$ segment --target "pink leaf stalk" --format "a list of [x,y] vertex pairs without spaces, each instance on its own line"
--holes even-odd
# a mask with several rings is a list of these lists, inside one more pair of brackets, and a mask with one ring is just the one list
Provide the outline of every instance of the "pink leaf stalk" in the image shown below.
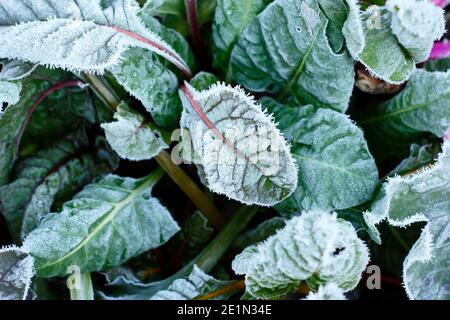
[[450,126],[447,132],[444,136],[443,138],[446,140],[449,140],[450,142]]

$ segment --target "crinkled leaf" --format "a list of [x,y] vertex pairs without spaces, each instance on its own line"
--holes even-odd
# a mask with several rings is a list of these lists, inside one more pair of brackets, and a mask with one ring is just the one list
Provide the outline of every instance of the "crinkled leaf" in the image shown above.
[[229,59],[232,51],[237,42],[240,35],[245,28],[272,0],[218,0],[217,3],[212,30],[213,58],[213,63],[214,67],[223,71],[227,71],[229,63]]
[[24,242],[23,246],[35,259],[35,266],[37,274],[42,277],[65,276],[68,272],[67,268],[73,265],[79,266],[81,272],[89,272],[98,271],[114,267],[139,254],[163,244],[180,229],[166,208],[162,206],[158,200],[150,195],[151,190],[162,175],[161,171],[156,171],[150,175],[140,179],[124,178],[113,175],[109,175],[95,183],[88,185],[70,201],[65,204],[61,212],[48,215],[35,230],[28,235]]
[[16,60],[0,59],[0,81],[9,81],[20,80],[31,74],[35,70],[36,66],[32,64],[20,61],[21,60]]
[[151,159],[160,153],[161,150],[168,148],[167,144],[163,141],[161,134],[158,129],[154,128],[146,122],[143,116],[129,108],[125,103],[119,105],[114,117],[117,121],[110,123],[105,123],[101,125],[105,132],[106,137],[113,150],[122,158],[137,161]]
[[309,293],[307,296],[304,300],[346,300],[344,293],[345,292],[334,283],[329,283],[325,285],[320,287],[319,287],[318,291]]
[[205,183],[213,191],[244,203],[271,206],[281,201],[293,192],[297,184],[296,167],[287,144],[270,117],[263,112],[258,104],[241,90],[220,84],[212,87],[208,90],[199,92],[186,84],[180,92],[184,108],[180,126],[191,135],[183,140],[184,157],[196,164],[204,178]]
[[277,0],[272,3],[248,25],[241,35],[237,44],[232,52],[231,61],[233,76],[235,80],[250,90],[260,92],[266,91],[277,94],[282,98],[292,95],[301,103],[311,103],[339,111],[346,111],[354,84],[354,64],[349,54],[345,52],[337,54],[330,48],[329,41],[326,35],[326,27],[329,22],[322,12],[316,0],[297,1],[293,0]]
[[115,161],[110,158],[104,158],[108,153],[96,147],[90,148],[87,137],[83,131],[69,135],[49,148],[39,151],[32,157],[24,159],[16,165],[14,179],[10,184],[0,187],[0,208],[8,224],[10,232],[16,239],[22,238],[38,226],[40,220],[51,211],[50,210],[56,199],[66,198],[72,195],[94,178],[110,171]]
[[141,47],[157,53],[173,63],[186,73],[190,73],[189,68],[180,56],[156,34],[146,28],[137,16],[138,4],[133,0],[110,0],[103,9],[99,0],[69,0],[65,1],[53,0],[20,0],[14,1],[0,0],[0,32],[3,41],[0,50],[0,57],[21,60],[73,70],[96,72],[102,72],[106,69],[118,63],[123,53],[130,47]]
[[369,261],[368,250],[364,242],[358,238],[356,232],[350,223],[336,218],[336,214],[332,214],[322,211],[314,210],[305,213],[288,221],[286,226],[264,242],[257,245],[248,247],[234,259],[232,266],[235,273],[245,275],[246,291],[255,298],[270,299],[280,298],[297,289],[301,281],[306,280],[311,288],[315,289],[330,282],[335,284],[345,291],[353,289],[359,281],[362,273]]
[[[160,291],[151,298],[151,300],[191,300],[199,296],[204,295],[221,288],[229,282],[218,280],[208,275],[195,265],[192,272],[187,278],[183,278],[176,280],[165,290]],[[214,300],[220,300],[227,299],[233,292],[228,292],[214,298]]]
[[277,206],[280,212],[287,215],[297,214],[305,210],[316,208],[327,210],[344,209],[350,208],[370,200],[378,183],[378,171],[373,158],[370,153],[362,132],[347,116],[332,110],[317,108],[310,106],[292,108],[278,104],[272,100],[265,99],[261,102],[268,107],[269,112],[273,112],[281,130],[292,145],[291,149],[298,168],[298,186],[295,192],[287,199]]
[[426,61],[431,52],[434,41],[439,40],[445,32],[445,28],[444,11],[440,8],[427,0],[387,0],[386,7],[392,15],[391,27],[400,44],[407,50],[416,62],[421,62]]
[[25,300],[27,297],[32,278],[34,274],[33,265],[33,258],[22,250],[14,246],[10,247],[0,248],[0,300]]
[[397,145],[406,145],[413,141],[425,133],[431,133],[439,137],[443,137],[450,125],[450,105],[448,102],[448,97],[450,93],[450,72],[429,72],[422,70],[418,70],[414,72],[404,90],[392,99],[377,106],[371,108],[360,122],[365,128],[370,138],[374,141],[383,144],[385,149],[394,148],[398,149]]
[[449,240],[450,184],[450,142],[445,142],[443,146],[443,152],[439,157],[436,164],[432,168],[426,169],[416,174],[403,177],[399,176],[389,179],[385,185],[384,190],[372,206],[371,211],[365,214],[368,222],[375,230],[375,225],[387,218],[388,222],[395,226],[405,227],[412,223],[422,221],[427,223],[419,239],[414,245],[403,263],[403,279],[406,291],[409,297],[413,299],[450,299],[450,293],[448,287],[450,271],[448,262],[449,250],[448,244]]
[[374,6],[364,11],[361,16],[363,21],[362,25],[365,38],[365,46],[362,52],[358,56],[358,60],[373,74],[377,77],[389,83],[396,84],[402,83],[408,79],[415,68],[415,61],[406,50],[401,46],[396,37],[392,32],[391,27],[391,15],[386,9]]

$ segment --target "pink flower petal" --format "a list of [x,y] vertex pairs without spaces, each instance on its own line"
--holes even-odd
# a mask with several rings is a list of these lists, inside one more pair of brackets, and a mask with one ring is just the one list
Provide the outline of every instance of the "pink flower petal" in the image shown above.
[[444,136],[443,138],[446,140],[450,140],[450,127],[447,132]]
[[432,0],[433,3],[438,6],[443,8],[444,7],[448,4],[449,4],[450,0]]
[[446,58],[450,57],[450,42],[447,40],[443,40],[443,41],[435,43],[432,49],[432,51],[430,55],[429,60],[439,59]]

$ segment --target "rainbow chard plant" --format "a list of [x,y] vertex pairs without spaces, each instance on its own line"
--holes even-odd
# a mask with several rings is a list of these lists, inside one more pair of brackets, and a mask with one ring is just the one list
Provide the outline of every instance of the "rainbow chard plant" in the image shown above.
[[413,0],[81,0],[0,0],[0,285],[0,299],[202,299],[291,299],[314,300],[355,299],[390,290],[413,299],[450,299],[450,70],[450,45],[445,38],[445,7],[449,1]]

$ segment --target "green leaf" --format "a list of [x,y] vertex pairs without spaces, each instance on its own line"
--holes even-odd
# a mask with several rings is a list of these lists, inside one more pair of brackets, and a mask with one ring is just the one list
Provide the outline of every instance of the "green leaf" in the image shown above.
[[365,38],[365,46],[361,54],[358,55],[358,60],[373,74],[377,77],[389,83],[396,84],[400,84],[407,80],[415,69],[415,61],[406,50],[401,46],[396,37],[392,32],[391,27],[391,15],[386,9],[373,6],[362,13],[363,27]]
[[415,222],[426,222],[419,239],[414,245],[403,263],[403,279],[406,292],[411,299],[450,299],[450,293],[448,286],[450,273],[448,259],[450,254],[448,245],[450,232],[448,233],[450,205],[450,177],[448,173],[450,169],[450,143],[445,141],[442,153],[433,167],[410,176],[390,178],[385,185],[384,192],[372,206],[371,211],[366,214],[366,220],[375,228],[376,224],[385,219],[392,225],[400,227],[406,227]]
[[329,40],[326,35],[326,27],[329,22],[322,12],[316,0],[297,1],[293,0],[277,0],[272,3],[248,25],[241,35],[237,44],[232,52],[231,61],[233,76],[236,81],[252,91],[278,94],[281,99],[291,95],[295,97],[298,102],[303,104],[310,103],[343,112],[347,109],[354,84],[354,64],[349,54],[345,52],[341,54],[334,53],[329,44]]
[[172,71],[162,64],[158,57],[154,55],[145,54],[145,50],[139,48],[135,48],[127,51],[124,55],[124,60],[118,65],[112,68],[111,71],[119,83],[133,96],[140,100],[146,109],[150,113],[157,124],[163,127],[172,127],[178,122],[182,107],[178,94],[178,80],[176,76]]
[[17,104],[8,106],[0,119],[0,152],[2,156],[0,158],[0,185],[3,185],[7,183],[9,179],[9,175],[12,168],[16,156],[15,151],[17,139],[22,124],[26,117],[28,111],[31,107],[33,103],[33,99],[37,89],[35,84],[31,83],[23,84],[20,100]]
[[195,75],[190,81],[190,85],[199,91],[206,90],[216,83],[220,80],[213,74],[206,72],[202,71]]
[[369,260],[367,247],[363,241],[358,238],[356,232],[350,223],[336,218],[336,214],[332,214],[314,209],[288,221],[285,227],[264,242],[257,245],[248,247],[240,254],[236,256],[232,264],[233,270],[238,274],[245,275],[246,291],[255,298],[268,299],[278,299],[297,289],[301,281],[307,281],[309,288],[316,289],[323,284],[334,283],[346,292],[353,289],[358,283]]
[[239,36],[245,28],[272,0],[218,0],[217,3],[212,30],[213,58],[213,66],[225,72],[228,68],[231,53],[238,40]]
[[0,248],[0,300],[25,300],[27,297],[32,278],[34,274],[33,267],[33,258],[22,250],[14,246],[10,247]]
[[49,148],[37,152],[33,157],[27,158],[17,163],[13,181],[7,185],[0,187],[0,208],[8,224],[10,232],[16,239],[23,238],[30,232],[36,228],[40,221],[50,210],[56,199],[63,199],[74,194],[82,187],[96,177],[105,174],[111,170],[115,160],[111,158],[104,158],[108,153],[98,147],[91,148],[84,131],[69,135]]
[[398,145],[406,145],[427,133],[431,133],[439,137],[443,137],[450,125],[450,106],[448,103],[448,97],[450,93],[450,72],[445,73],[441,72],[429,72],[422,70],[418,70],[414,72],[404,90],[396,96],[390,100],[370,109],[361,120],[360,124],[364,126],[371,139],[384,145],[385,149],[394,148]]
[[338,210],[350,208],[370,200],[378,183],[378,170],[370,153],[362,132],[347,116],[332,110],[308,106],[293,108],[278,104],[272,100],[265,99],[261,102],[273,113],[284,135],[290,142],[292,152],[298,167],[298,186],[295,192],[286,200],[276,207],[283,214],[290,215],[314,208],[329,210]]
[[145,160],[149,160],[159,154],[161,150],[168,148],[167,144],[163,141],[161,134],[158,129],[154,128],[150,124],[146,122],[143,116],[129,108],[125,103],[119,105],[114,117],[117,121],[111,123],[107,123],[100,125],[105,131],[106,137],[113,150],[122,158],[136,161]]
[[427,60],[431,52],[434,42],[442,37],[445,32],[445,26],[444,11],[430,1],[418,0],[390,0],[386,2],[386,7],[392,15],[392,21],[391,25],[392,31],[396,36],[401,45],[406,49],[417,63],[423,62]]
[[147,49],[160,55],[167,59],[186,73],[190,74],[189,68],[184,61],[174,50],[152,31],[147,30],[137,15],[138,5],[134,0],[114,0],[100,3],[100,0],[82,2],[74,0],[69,0],[55,3],[44,0],[33,1],[27,0],[18,0],[13,3],[8,0],[0,0],[0,32],[3,41],[0,50],[0,58],[18,59],[38,64],[62,68],[70,70],[84,71],[101,73],[119,62],[123,53],[130,47],[139,47]]
[[[204,295],[217,290],[223,287],[230,282],[218,280],[208,275],[195,265],[192,271],[187,278],[183,278],[176,280],[165,290],[161,290],[152,297],[151,300],[191,300],[198,296]],[[223,300],[228,298],[233,292],[222,294],[214,298],[214,300]]]
[[431,60],[427,61],[424,65],[424,69],[431,72],[438,71],[445,72],[449,70],[450,68],[450,58],[442,58],[444,59],[439,59]]
[[281,201],[293,192],[297,184],[296,167],[287,144],[274,124],[271,118],[266,115],[255,101],[241,90],[220,84],[213,86],[209,90],[198,92],[186,83],[180,91],[184,108],[180,125],[183,131],[183,157],[188,161],[195,162],[206,185],[214,192],[219,193],[246,204],[256,204],[264,206],[271,206]]
[[73,265],[78,266],[82,272],[91,272],[103,270],[114,267],[137,255],[163,244],[180,229],[166,208],[161,205],[158,200],[150,195],[152,189],[163,174],[159,170],[146,177],[140,179],[124,178],[113,175],[109,175],[95,183],[88,185],[70,201],[65,204],[61,212],[47,215],[38,228],[29,234],[25,240],[23,246],[34,258],[37,275],[41,277],[65,276],[68,272],[67,268]]

